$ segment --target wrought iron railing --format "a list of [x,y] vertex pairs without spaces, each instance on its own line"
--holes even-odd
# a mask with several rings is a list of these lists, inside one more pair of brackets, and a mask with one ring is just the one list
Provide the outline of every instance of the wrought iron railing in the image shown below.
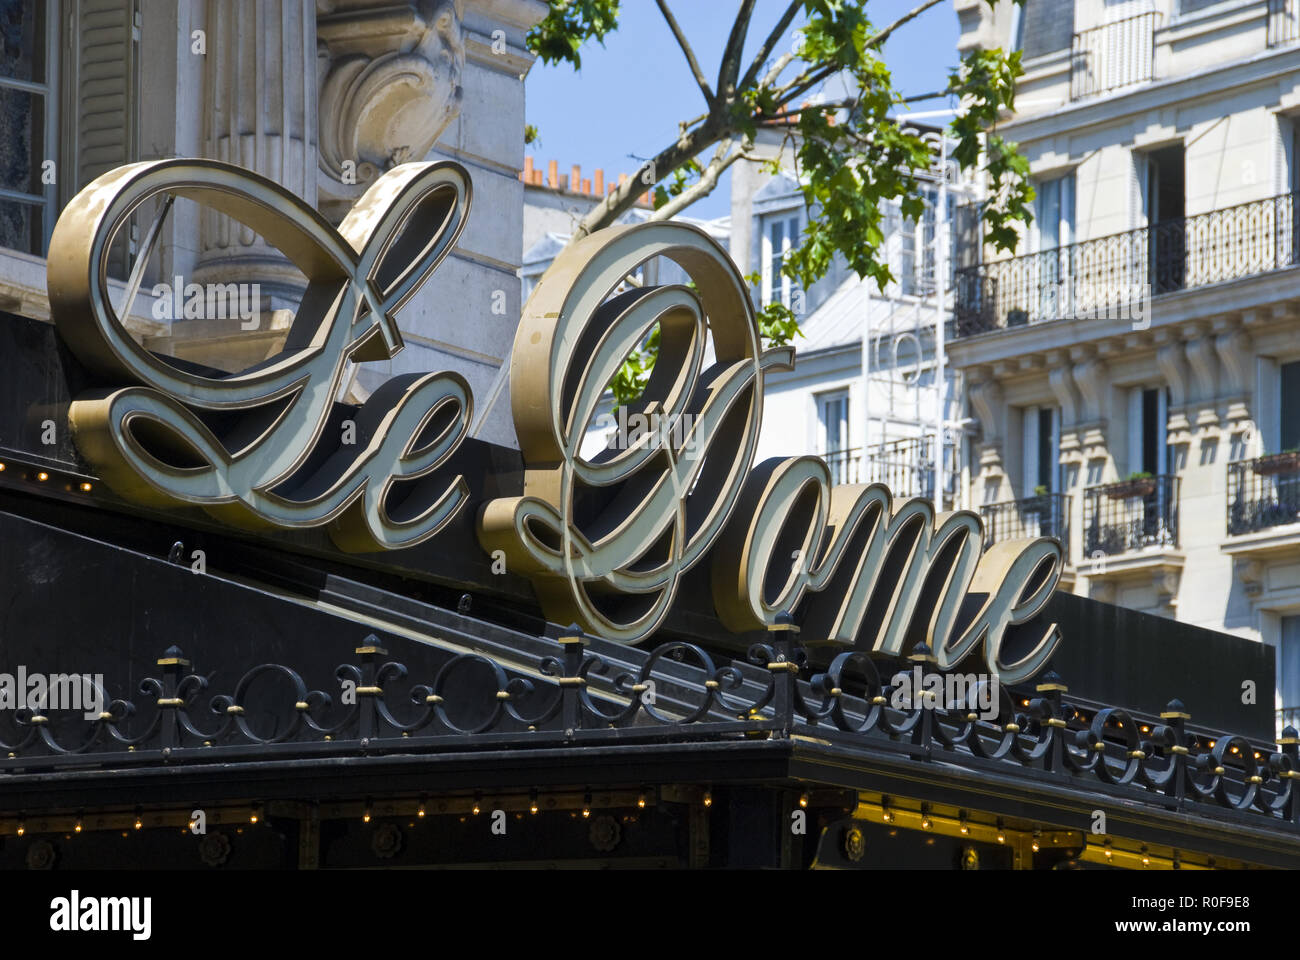
[[[531,677],[477,652],[454,655],[430,678],[409,678],[406,665],[389,660],[373,635],[334,674],[335,682],[356,695],[339,701],[286,665],[267,663],[254,667],[219,694],[174,646],[159,661],[159,673],[135,684],[135,700],[113,699],[91,718],[79,710],[64,718],[28,707],[0,712],[16,735],[0,734],[0,783],[57,772],[88,784],[126,769],[165,769],[178,778],[186,768],[315,758],[356,759],[386,755],[430,755],[464,751],[631,744],[810,738],[858,756],[899,757],[1001,776],[1018,769],[1033,769],[1034,782],[1076,785],[1154,810],[1187,804],[1241,825],[1300,827],[1300,755],[1294,730],[1285,730],[1275,751],[1240,736],[1189,730],[1185,705],[1172,700],[1159,720],[1135,716],[1124,709],[1067,702],[1063,679],[1050,671],[1040,679],[1039,694],[1016,695],[994,678],[938,672],[928,647],[919,643],[897,675],[860,650],[841,651],[818,673],[809,669],[807,653],[782,633],[751,646],[745,659],[717,662],[703,648],[679,641],[631,654],[635,663],[617,663],[588,649],[591,639],[571,630],[565,637],[539,640],[546,650]],[[913,696],[914,690],[951,692]]]
[[1300,30],[1297,26],[1299,21],[1297,0],[1269,0],[1267,27],[1267,44],[1270,48],[1294,42],[1300,38]]
[[1070,497],[1063,493],[1037,495],[1014,501],[984,505],[979,508],[984,521],[986,546],[996,542],[1023,538],[1050,537],[1058,539],[1065,549],[1066,561],[1069,562],[1069,531]]
[[[833,484],[852,484],[881,483],[887,486],[896,497],[934,499],[933,434],[920,437],[894,440],[866,447],[832,451],[821,455],[829,467]],[[959,469],[959,445],[945,441],[944,458],[944,493],[950,499],[955,493]]]
[[1061,319],[1117,318],[1149,323],[1150,298],[1186,289],[1202,287],[1300,264],[1300,214],[1293,194],[1285,194],[1018,257],[989,262],[959,270],[955,290],[955,334],[965,336],[1000,328]]
[[1151,80],[1154,76],[1154,37],[1159,15],[1156,11],[1150,11],[1075,33],[1073,37],[1071,56],[1071,98],[1076,99],[1096,95]]
[[1090,487],[1085,490],[1084,553],[1088,558],[1098,554],[1113,555],[1154,546],[1176,547],[1178,543],[1178,506],[1179,478],[1170,474],[1151,477],[1133,478],[1122,482]]
[[1271,455],[1228,464],[1227,513],[1227,530],[1229,535],[1236,535],[1300,522],[1300,452]]

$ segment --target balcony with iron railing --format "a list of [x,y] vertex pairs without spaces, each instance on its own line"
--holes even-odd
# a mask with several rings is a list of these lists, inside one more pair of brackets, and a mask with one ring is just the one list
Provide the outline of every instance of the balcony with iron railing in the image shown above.
[[1300,38],[1300,0],[1269,0],[1268,7],[1267,34],[1267,47],[1272,48],[1292,43]]
[[1144,550],[1151,547],[1178,547],[1178,508],[1179,478],[1173,474],[1133,478],[1120,482],[1091,487],[1085,490],[1084,517],[1084,552],[1087,557],[1112,556]]
[[[896,497],[934,499],[934,436],[930,435],[917,438],[907,438],[880,443],[865,448],[851,448],[821,454],[830,469],[832,485],[881,483],[887,486]],[[956,493],[957,475],[957,446],[945,442],[944,459],[944,498],[950,502]]]
[[1066,563],[1069,563],[1069,535],[1070,497],[1064,494],[1049,493],[1007,502],[982,505],[979,510],[984,523],[986,548],[996,542],[1026,538],[1049,537],[1059,539],[1065,550]]
[[1228,464],[1227,481],[1227,533],[1232,537],[1294,524],[1300,524],[1300,452],[1287,452]]
[[1070,70],[1070,97],[1075,100],[1100,95],[1154,79],[1155,51],[1155,36],[1160,14],[1154,11],[1148,11],[1075,33],[1072,39]]
[[961,269],[956,274],[954,333],[959,337],[1061,319],[1120,319],[1149,322],[1149,309],[1152,298],[1289,268],[1300,262],[1300,213],[1293,194],[1285,194],[1090,240]]

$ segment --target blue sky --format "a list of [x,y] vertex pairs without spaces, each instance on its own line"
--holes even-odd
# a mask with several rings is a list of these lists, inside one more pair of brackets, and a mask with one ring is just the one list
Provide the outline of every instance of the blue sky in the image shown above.
[[[628,155],[648,158],[677,136],[677,122],[690,119],[705,111],[702,97],[654,0],[623,0],[619,31],[607,37],[604,47],[592,42],[582,52],[583,68],[534,66],[526,80],[526,119],[539,130],[541,141],[528,149],[543,168],[553,158],[566,175],[572,163],[580,163],[587,177],[596,166],[606,170],[606,177],[635,170],[639,163]],[[887,44],[886,59],[894,74],[896,88],[909,95],[943,88],[950,67],[956,65],[957,17],[951,5],[943,2],[900,30]],[[669,0],[669,5],[691,43],[706,75],[712,80],[737,7],[735,0]],[[758,0],[749,35],[750,57],[779,17],[788,0]],[[725,179],[711,195],[691,208],[687,215],[710,218],[728,213],[728,183]],[[874,23],[885,25],[915,5],[916,0],[877,0],[869,6]],[[917,111],[944,107],[943,101],[916,105]],[[789,36],[778,49],[788,50],[793,40]]]

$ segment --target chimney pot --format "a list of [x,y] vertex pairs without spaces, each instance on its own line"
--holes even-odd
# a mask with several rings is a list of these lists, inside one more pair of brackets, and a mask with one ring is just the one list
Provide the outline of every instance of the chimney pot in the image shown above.
[[558,164],[556,160],[550,160],[548,167],[548,185],[553,189],[558,188],[559,183],[558,174]]
[[581,192],[585,195],[590,195],[592,186],[590,179],[583,179],[581,182]]
[[599,196],[605,194],[604,172],[602,168],[596,168],[593,177],[593,192]]
[[578,191],[581,181],[580,165],[572,164],[569,182],[574,193]]

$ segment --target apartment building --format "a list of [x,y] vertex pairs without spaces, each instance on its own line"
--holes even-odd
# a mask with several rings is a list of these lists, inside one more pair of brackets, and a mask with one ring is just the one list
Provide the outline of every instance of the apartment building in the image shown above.
[[998,126],[1029,158],[1037,196],[1034,222],[1014,256],[992,256],[958,271],[955,333],[948,359],[966,378],[968,408],[980,427],[972,448],[971,494],[996,538],[1051,533],[1067,543],[1077,593],[1267,642],[1277,648],[1277,706],[1293,724],[1300,701],[1300,362],[1300,148],[1300,6],[1293,0],[1123,0],[1028,0],[1022,8],[956,0],[962,47],[1020,48],[1025,72],[1017,92],[1017,112]]
[[[828,462],[833,483],[885,482],[898,497],[935,497],[937,470],[942,505],[951,508],[964,502],[959,374],[946,369],[939,389],[937,328],[951,332],[958,222],[975,188],[945,156],[938,129],[918,126],[912,129],[934,144],[935,166],[920,176],[926,211],[918,221],[903,218],[895,204],[888,214],[884,252],[896,280],[884,290],[855,276],[842,259],[836,259],[827,274],[806,290],[782,271],[785,256],[801,244],[808,216],[799,182],[793,138],[783,130],[760,130],[749,158],[736,162],[730,178],[730,215],[707,220],[680,215],[674,219],[699,227],[729,251],[740,272],[752,280],[751,296],[757,309],[775,302],[790,308],[800,318],[795,370],[765,376],[764,414],[757,459],[816,453]],[[526,156],[520,178],[525,185],[523,258],[520,272],[525,300],[566,243],[580,220],[614,184],[600,168],[587,177],[576,163],[564,174],[555,159],[543,166]],[[590,456],[621,435],[613,397],[607,396],[589,427],[583,448]],[[642,265],[629,283],[660,285],[687,281],[679,265],[660,259]],[[646,221],[654,209],[648,192],[618,222],[627,224]],[[773,172],[767,164],[780,157],[779,171]]]
[[[857,277],[840,258],[808,291],[782,273],[783,257],[801,244],[807,217],[791,138],[782,131],[760,131],[752,160],[736,163],[731,192],[732,256],[744,274],[757,278],[751,292],[757,307],[780,301],[800,317],[801,336],[795,340],[796,364],[794,371],[769,373],[765,379],[764,418],[757,458],[814,453],[826,459],[835,483],[885,482],[898,497],[935,497],[937,474],[941,505],[951,508],[963,502],[959,375],[936,362],[944,354],[937,335],[951,330],[958,211],[967,211],[974,187],[949,160],[937,129],[916,124],[911,130],[932,144],[935,163],[919,177],[926,210],[918,221],[902,218],[896,204],[888,210],[883,251],[895,280],[884,289]],[[780,170],[774,173],[764,162],[780,157]]]

